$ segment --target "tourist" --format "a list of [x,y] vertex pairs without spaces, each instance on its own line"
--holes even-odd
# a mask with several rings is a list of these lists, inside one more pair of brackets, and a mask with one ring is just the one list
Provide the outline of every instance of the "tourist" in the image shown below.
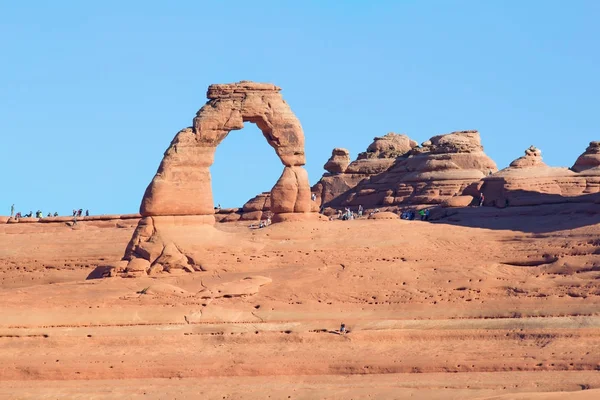
[[362,217],[363,212],[363,208],[362,205],[359,205],[358,208],[358,216],[359,218]]
[[83,212],[82,208],[81,210],[80,208],[77,212],[77,217],[81,217]]
[[41,210],[37,210],[36,213],[36,218],[42,218],[43,214]]
[[315,195],[317,194],[313,193],[311,195],[311,199],[312,201],[316,201],[317,196]]
[[12,204],[11,207],[11,212],[10,216],[13,217],[15,208],[14,209],[14,204]]
[[346,333],[346,327],[344,323],[342,323],[340,327],[340,334],[343,335]]
[[421,209],[418,213],[419,213],[421,221],[423,221],[425,217],[425,210]]
[[77,214],[77,210],[73,209],[72,217],[73,216],[74,218]]
[[428,209],[426,209],[425,212],[425,220],[428,221],[429,219],[430,214],[430,210]]
[[22,216],[21,212],[17,212],[15,216],[16,219],[22,218]]
[[58,213],[56,212],[54,212],[53,216],[56,217],[58,216]]
[[52,213],[49,212],[47,215],[47,217],[52,217]]
[[481,192],[480,196],[480,200],[479,205],[480,207],[483,206],[485,198],[483,192]]
[[88,217],[89,217],[89,211],[90,210],[86,209],[85,216]]

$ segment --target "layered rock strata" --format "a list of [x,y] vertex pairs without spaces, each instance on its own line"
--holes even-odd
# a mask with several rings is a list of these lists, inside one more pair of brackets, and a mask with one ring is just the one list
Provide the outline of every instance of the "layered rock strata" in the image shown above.
[[328,171],[312,189],[318,205],[325,205],[346,192],[352,189],[362,181],[376,174],[384,172],[395,162],[397,158],[406,154],[412,149],[419,145],[404,134],[389,133],[381,137],[375,137],[365,152],[360,153],[355,161],[347,164],[345,168],[340,168],[336,165],[343,165],[350,157],[346,149],[334,149],[331,158],[324,167]]
[[590,196],[600,193],[600,156],[598,146],[599,142],[591,142],[589,147],[577,160],[575,164],[571,169],[564,167],[551,167],[544,163],[539,149],[532,146],[525,151],[525,155],[513,161],[510,166],[494,174],[483,179],[480,185],[480,190],[484,195],[484,205],[501,207],[512,206],[523,206],[572,202],[580,202],[597,201],[598,196]]
[[[408,138],[401,138],[405,146],[400,146],[398,151],[389,151],[381,148],[380,143],[374,142],[368,149],[378,151],[386,156],[387,166],[379,170],[375,168],[361,171],[368,172],[354,187],[346,188],[330,185],[331,180],[326,173],[319,183],[323,187],[315,189],[323,191],[326,186],[330,189],[323,199],[326,207],[336,208],[361,205],[365,208],[386,207],[392,209],[410,205],[432,205],[439,204],[455,196],[476,194],[476,184],[485,176],[497,171],[496,164],[485,154],[477,131],[461,131],[433,137],[419,146]],[[372,159],[363,156],[359,161]],[[351,163],[346,172],[351,171]],[[336,181],[340,180],[338,174]]]

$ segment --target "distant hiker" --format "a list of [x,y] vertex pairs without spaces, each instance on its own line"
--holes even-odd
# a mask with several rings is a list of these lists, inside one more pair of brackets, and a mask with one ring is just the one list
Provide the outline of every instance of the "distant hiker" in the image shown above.
[[73,216],[74,218],[77,214],[77,210],[73,209],[72,217]]
[[14,204],[12,204],[11,207],[11,212],[10,216],[13,217],[15,208],[14,209]]
[[41,210],[37,210],[36,213],[36,218],[42,218],[43,216],[43,214]]
[[80,208],[77,212],[77,217],[81,217],[83,212],[82,208],[81,210]]
[[56,212],[54,212],[53,216],[56,217],[58,216],[58,213]]
[[77,213],[76,213],[73,218],[73,223],[72,227],[73,226],[77,225]]
[[17,212],[15,216],[16,219],[22,218],[22,216],[21,212]]
[[420,219],[423,221],[425,217],[425,210],[421,209],[423,210],[421,210],[417,213],[420,215]]
[[363,212],[363,208],[362,205],[359,205],[358,208],[358,217],[362,217]]
[[25,216],[26,217],[32,217],[33,213],[31,210],[28,215],[27,213]]
[[480,207],[483,206],[485,198],[483,192],[480,195],[480,200],[479,205]]
[[311,194],[311,199],[312,201],[316,201],[316,194],[314,193]]
[[47,215],[47,217],[52,217],[52,213],[49,212]]
[[344,323],[342,323],[340,327],[340,334],[344,335],[346,332],[346,327]]
[[425,220],[428,221],[429,219],[430,214],[430,210],[428,209],[426,209],[425,212]]
[[88,217],[89,217],[89,210],[86,209],[85,216]]

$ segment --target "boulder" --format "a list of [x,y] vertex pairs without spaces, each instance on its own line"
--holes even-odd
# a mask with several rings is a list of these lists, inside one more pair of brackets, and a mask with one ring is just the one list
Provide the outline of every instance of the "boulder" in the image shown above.
[[471,206],[474,201],[474,197],[469,195],[457,195],[459,196],[454,196],[447,199],[442,202],[441,206],[446,208],[463,207]]
[[147,273],[150,267],[150,263],[148,260],[141,258],[132,258],[127,265],[125,272],[140,272]]

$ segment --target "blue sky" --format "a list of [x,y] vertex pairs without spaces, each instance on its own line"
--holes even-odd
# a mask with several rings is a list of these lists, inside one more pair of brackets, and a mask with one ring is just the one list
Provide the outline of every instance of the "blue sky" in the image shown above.
[[[405,133],[420,143],[432,136],[457,130],[479,129],[486,152],[503,168],[532,144],[542,149],[547,164],[570,167],[591,140],[600,140],[598,121],[600,85],[598,39],[600,35],[600,1],[447,1],[347,1],[204,1],[0,2],[0,129],[4,152],[0,158],[3,185],[0,191],[0,214],[8,214],[12,202],[18,210],[68,213],[74,208],[89,208],[93,214],[137,212],[143,194],[174,134],[188,125],[204,102],[208,84],[250,80],[275,83],[302,123],[306,138],[307,168],[312,185],[318,180],[333,147],[348,147],[353,158],[377,136],[390,132]],[[218,149],[212,170],[214,199],[223,206],[240,206],[256,193],[271,190],[283,167],[256,127],[249,124],[243,130],[231,132]]]

